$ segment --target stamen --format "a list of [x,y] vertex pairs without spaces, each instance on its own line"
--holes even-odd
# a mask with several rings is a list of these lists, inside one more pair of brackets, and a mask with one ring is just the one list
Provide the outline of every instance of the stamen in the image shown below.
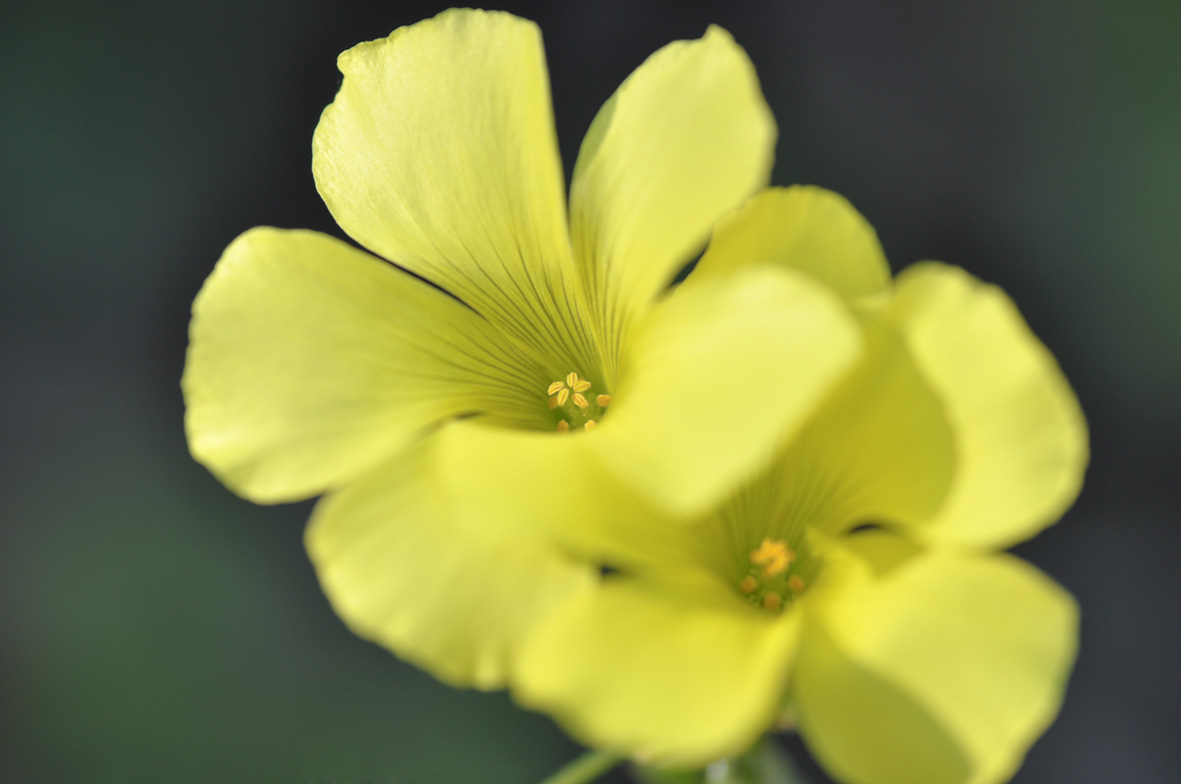
[[770,611],[778,610],[781,606],[782,600],[781,596],[775,592],[769,592],[763,596],[763,608]]
[[788,588],[794,593],[799,593],[805,590],[806,584],[804,580],[797,575],[792,575],[787,582]]
[[753,564],[763,567],[761,573],[764,578],[769,578],[785,573],[796,556],[794,552],[787,546],[785,542],[764,537],[759,547],[750,553],[750,559]]
[[756,578],[748,575],[739,584],[739,589],[745,594],[751,594],[758,588],[758,582]]
[[764,566],[760,573],[765,579],[777,576],[787,571],[788,566],[786,562],[782,560],[778,560]]
[[[581,423],[586,430],[593,430],[597,422],[588,417],[598,414],[590,410],[590,402],[584,393],[591,389],[594,384],[589,380],[580,378],[576,372],[571,371],[561,380],[551,382],[547,388],[547,405],[551,411],[563,407],[570,401],[578,410],[567,409],[563,415],[566,421],[557,425],[558,432],[566,432],[572,427],[576,427]],[[600,408],[604,408],[610,403],[611,395],[603,394],[594,397]]]

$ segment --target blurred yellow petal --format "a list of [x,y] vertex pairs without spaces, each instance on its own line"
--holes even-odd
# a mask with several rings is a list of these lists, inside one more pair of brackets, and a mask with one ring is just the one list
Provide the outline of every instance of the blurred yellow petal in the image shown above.
[[826,289],[800,275],[765,266],[722,279],[715,285],[683,288],[651,311],[627,346],[618,387],[612,391],[611,410],[590,442],[609,469],[663,507],[680,515],[700,514],[766,465],[768,460],[858,358],[861,332],[840,301]]
[[306,545],[323,587],[335,610],[358,635],[377,642],[449,683],[489,689],[503,687],[511,659],[522,637],[544,614],[593,584],[597,573],[586,564],[576,564],[536,537],[526,537],[512,522],[471,516],[456,508],[439,484],[436,457],[429,444],[419,446],[320,502],[306,533]]
[[760,91],[755,72],[744,51],[722,29],[712,26],[700,40],[675,42],[654,53],[621,86],[595,118],[580,151],[571,186],[571,222],[576,253],[598,321],[607,332],[606,346],[617,346],[625,325],[635,312],[668,284],[707,239],[715,219],[736,207],[769,178],[776,132],[774,121]]
[[1010,556],[923,554],[883,545],[881,533],[853,536],[851,548],[876,562],[863,568],[848,561],[831,564],[826,573],[830,582],[809,597],[792,695],[802,734],[810,749],[833,776],[846,784],[995,784],[1011,777],[1030,745],[1056,716],[1075,653],[1078,615],[1072,597],[1034,568]]
[[860,303],[877,300],[889,290],[890,270],[873,227],[839,194],[814,186],[794,186],[789,188],[769,188],[755,195],[740,210],[718,222],[708,248],[689,278],[693,282],[731,273],[747,265],[765,263],[780,264],[808,275],[830,286],[851,302]]
[[[670,560],[682,564],[691,558],[688,527],[653,508],[634,486],[615,477],[603,464],[592,445],[598,434],[571,433],[561,436],[489,426],[475,419],[452,423],[436,436],[441,486],[455,504],[502,525],[556,542],[562,550],[594,564],[628,570],[638,565],[655,566]],[[511,470],[496,470],[502,466],[511,466]]]
[[728,587],[697,582],[672,590],[649,581],[622,577],[607,579],[599,591],[584,594],[550,616],[528,640],[513,675],[515,697],[526,706],[548,711],[585,743],[662,764],[697,768],[721,757],[740,754],[771,725],[778,709],[797,637],[798,619],[794,614],[775,615],[756,610],[731,593]]
[[903,333],[920,370],[943,403],[955,440],[956,470],[947,500],[927,528],[931,536],[972,545],[1004,547],[1025,539],[1057,520],[1078,494],[1088,457],[1086,425],[1076,398],[1052,356],[1029,329],[1009,298],[996,287],[984,285],[958,268],[926,262],[907,269],[899,276],[888,316]]
[[398,30],[385,39],[360,44],[340,55],[338,65],[345,78],[335,100],[323,113],[313,139],[313,169],[318,190],[339,225],[362,245],[450,291],[521,342],[560,357],[572,353],[584,361],[596,356],[588,331],[578,323],[561,168],[554,131],[548,79],[540,33],[535,24],[504,13],[452,8],[434,18]]
[[[749,489],[785,532],[806,527],[835,534],[866,523],[912,524],[924,521],[939,508],[945,498],[954,467],[953,438],[940,401],[916,367],[901,336],[887,323],[876,323],[867,328],[865,348],[855,368],[826,397],[822,405],[765,476]],[[756,527],[767,524],[763,520],[750,520]]]
[[193,455],[236,492],[258,502],[304,499],[349,480],[400,448],[425,427],[455,414],[476,412],[525,426],[538,418],[526,397],[547,382],[543,372],[496,333],[483,319],[448,296],[381,261],[332,238],[312,232],[261,228],[247,232],[230,245],[195,301],[183,386],[186,403],[186,427]]

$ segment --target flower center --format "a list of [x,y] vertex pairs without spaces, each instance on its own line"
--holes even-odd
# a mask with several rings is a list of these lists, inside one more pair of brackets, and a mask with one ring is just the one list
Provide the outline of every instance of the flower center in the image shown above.
[[748,573],[738,582],[738,590],[746,596],[751,604],[770,612],[776,612],[806,590],[807,584],[798,567],[798,554],[783,540],[764,537],[758,548],[750,552]]
[[588,431],[593,430],[611,402],[611,396],[607,394],[591,395],[592,382],[579,377],[577,373],[572,371],[566,375],[564,379],[552,382],[546,390],[548,407],[558,415],[556,430],[560,432],[567,432],[574,428],[581,427]]

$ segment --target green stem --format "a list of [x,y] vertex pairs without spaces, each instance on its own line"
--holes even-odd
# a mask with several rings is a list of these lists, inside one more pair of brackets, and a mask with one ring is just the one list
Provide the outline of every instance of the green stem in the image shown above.
[[543,784],[584,784],[597,778],[621,762],[622,758],[614,754],[603,751],[588,751],[540,783]]

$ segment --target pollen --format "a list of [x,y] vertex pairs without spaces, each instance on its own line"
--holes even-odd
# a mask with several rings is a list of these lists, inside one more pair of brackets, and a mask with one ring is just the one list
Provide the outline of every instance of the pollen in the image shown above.
[[[579,378],[576,372],[570,372],[565,379],[565,385],[570,388],[573,392],[583,392],[589,389],[592,385],[591,381]],[[554,382],[551,386],[551,390],[556,384],[560,384],[563,382]]]
[[749,551],[749,566],[737,575],[737,590],[751,607],[774,613],[782,612],[801,596],[807,584],[799,572],[801,566],[807,567],[811,575],[810,559],[803,557],[783,540],[764,535],[757,548]]
[[796,555],[792,549],[783,541],[764,537],[759,547],[750,553],[750,560],[752,564],[762,567],[761,575],[766,579],[786,573]]
[[586,430],[593,430],[596,425],[596,418],[600,418],[611,399],[610,394],[586,395],[594,384],[589,380],[579,377],[577,372],[571,371],[561,379],[551,382],[546,389],[546,403],[551,411],[560,409],[559,414],[562,418],[557,427],[557,432],[568,432],[573,428],[582,427]]

